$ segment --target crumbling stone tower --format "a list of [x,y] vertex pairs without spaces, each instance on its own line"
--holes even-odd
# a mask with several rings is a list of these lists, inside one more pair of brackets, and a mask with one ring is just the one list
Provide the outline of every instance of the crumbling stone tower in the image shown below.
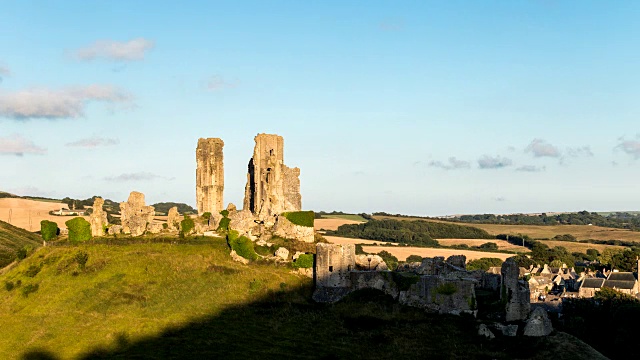
[[284,146],[284,141],[281,136],[269,134],[258,134],[255,138],[254,154],[248,166],[247,184],[245,190],[244,207],[262,219],[288,211],[301,211],[300,179],[300,168],[290,168],[285,165],[283,160]]
[[315,279],[316,289],[313,295],[314,300],[320,302],[334,302],[340,299],[350,292],[352,284],[350,274],[355,268],[356,260],[355,245],[351,244],[340,245],[323,243],[317,243],[316,248]]
[[201,215],[206,212],[216,214],[224,209],[223,204],[224,180],[223,151],[224,142],[218,138],[199,138],[196,153],[197,168],[196,171],[196,198],[198,213]]

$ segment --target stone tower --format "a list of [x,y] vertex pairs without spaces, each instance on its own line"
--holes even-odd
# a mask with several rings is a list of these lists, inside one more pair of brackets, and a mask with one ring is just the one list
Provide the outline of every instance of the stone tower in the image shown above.
[[224,142],[218,138],[199,138],[196,153],[197,168],[196,171],[196,198],[198,213],[201,215],[206,212],[216,214],[223,210],[224,172],[223,159],[223,150]]
[[249,210],[254,214],[263,219],[270,216],[279,214],[286,211],[297,211],[301,210],[300,182],[299,178],[300,172],[299,168],[290,168],[285,165],[283,159],[284,141],[281,136],[269,134],[258,134],[255,138],[254,154],[248,165],[247,185],[245,189],[244,208]]

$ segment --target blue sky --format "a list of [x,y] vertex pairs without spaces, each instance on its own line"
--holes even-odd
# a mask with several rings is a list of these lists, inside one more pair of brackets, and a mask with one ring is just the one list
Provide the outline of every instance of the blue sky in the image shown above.
[[225,202],[242,203],[247,167],[256,133],[277,133],[285,137],[285,164],[300,167],[304,209],[362,212],[382,211],[424,215],[561,211],[640,210],[640,77],[639,64],[640,3],[625,1],[545,1],[240,1],[164,2],[8,1],[0,5],[0,190],[26,195],[87,198],[96,194],[122,202],[132,190],[145,192],[148,202],[177,201],[195,205],[195,147],[199,137],[221,137],[225,142]]

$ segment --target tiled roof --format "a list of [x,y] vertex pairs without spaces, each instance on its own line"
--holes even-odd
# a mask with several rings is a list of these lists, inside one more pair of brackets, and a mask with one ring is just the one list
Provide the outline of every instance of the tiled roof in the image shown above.
[[623,281],[634,281],[636,280],[634,274],[630,272],[613,272],[609,275],[608,280]]
[[581,287],[586,288],[601,288],[605,280],[606,279],[596,278],[588,278],[583,281],[583,282]]
[[635,279],[634,281],[614,280],[606,280],[604,283],[603,287],[609,288],[626,289],[633,289],[635,285]]

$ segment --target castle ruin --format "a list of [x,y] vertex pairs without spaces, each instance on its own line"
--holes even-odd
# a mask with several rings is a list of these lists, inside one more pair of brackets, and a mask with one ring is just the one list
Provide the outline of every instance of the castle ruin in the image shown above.
[[284,141],[281,136],[269,134],[258,134],[255,138],[254,154],[248,164],[247,184],[245,189],[244,208],[249,210],[262,220],[269,217],[289,211],[301,211],[300,181],[300,168],[290,168],[284,165],[283,155]]
[[200,138],[197,145],[196,154],[197,165],[196,174],[196,198],[198,214],[202,215],[207,212],[214,214],[218,213],[224,209],[223,203],[224,181],[223,149],[224,143],[220,138]]

